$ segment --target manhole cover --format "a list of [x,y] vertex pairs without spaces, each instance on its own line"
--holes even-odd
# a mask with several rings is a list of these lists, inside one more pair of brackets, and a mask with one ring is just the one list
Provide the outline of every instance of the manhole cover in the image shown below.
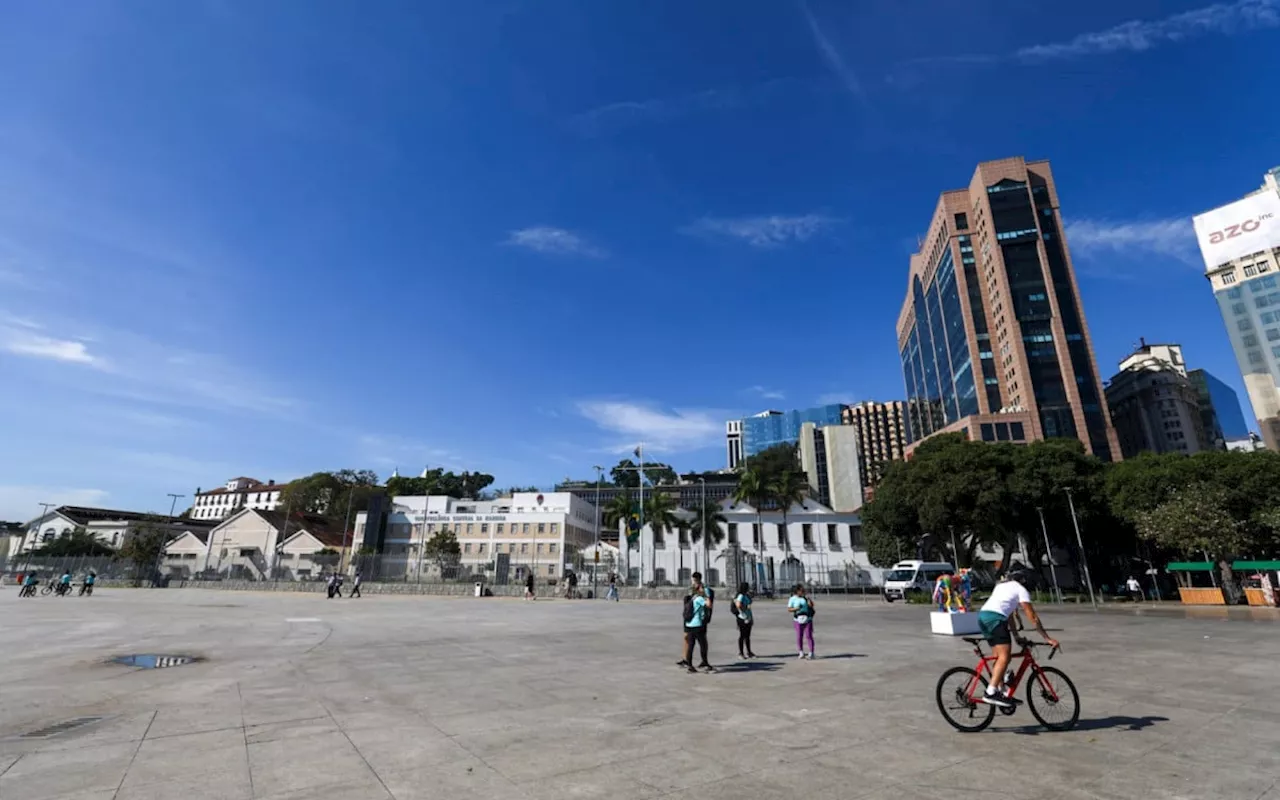
[[20,738],[49,738],[84,726],[101,720],[104,717],[96,716],[76,718],[57,723],[44,728],[22,734]]
[[143,654],[133,654],[111,658],[112,663],[146,669],[153,669],[179,666],[195,662],[197,658],[191,656],[177,655]]

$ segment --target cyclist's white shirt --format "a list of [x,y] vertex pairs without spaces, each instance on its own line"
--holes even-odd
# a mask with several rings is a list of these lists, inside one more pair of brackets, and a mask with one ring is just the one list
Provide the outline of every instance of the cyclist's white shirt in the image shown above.
[[1031,602],[1031,598],[1027,590],[1019,583],[1015,581],[1006,581],[997,584],[981,611],[998,613],[1007,619],[1018,609],[1020,604]]

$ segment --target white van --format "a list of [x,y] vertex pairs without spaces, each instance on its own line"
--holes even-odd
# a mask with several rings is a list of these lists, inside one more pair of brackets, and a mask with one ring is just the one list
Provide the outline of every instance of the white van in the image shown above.
[[905,598],[907,592],[917,591],[932,594],[934,584],[938,577],[949,574],[955,574],[956,570],[951,564],[944,562],[928,562],[916,560],[899,561],[892,569],[885,574],[883,589],[883,598],[889,602]]

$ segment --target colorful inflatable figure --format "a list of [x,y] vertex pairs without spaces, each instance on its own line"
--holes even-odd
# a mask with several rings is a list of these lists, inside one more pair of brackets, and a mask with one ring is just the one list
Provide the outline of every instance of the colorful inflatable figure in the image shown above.
[[961,570],[959,592],[960,610],[966,612],[970,611],[970,604],[972,592],[972,585],[971,570],[967,569]]
[[938,611],[949,611],[952,603],[952,576],[948,575],[941,575],[936,579],[933,595],[933,600],[937,606]]

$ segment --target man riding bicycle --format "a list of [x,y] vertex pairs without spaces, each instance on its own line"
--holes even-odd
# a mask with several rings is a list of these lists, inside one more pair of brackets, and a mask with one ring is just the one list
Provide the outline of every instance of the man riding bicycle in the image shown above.
[[1006,708],[1012,707],[1017,703],[1005,693],[1004,685],[1006,672],[1011,658],[1013,631],[1010,626],[1018,627],[1018,612],[1020,608],[1050,647],[1058,647],[1059,643],[1048,635],[1032,604],[1030,595],[1024,584],[1032,579],[1032,572],[1017,565],[1004,575],[979,613],[979,625],[996,659],[993,669],[993,675],[983,698],[983,703]]

